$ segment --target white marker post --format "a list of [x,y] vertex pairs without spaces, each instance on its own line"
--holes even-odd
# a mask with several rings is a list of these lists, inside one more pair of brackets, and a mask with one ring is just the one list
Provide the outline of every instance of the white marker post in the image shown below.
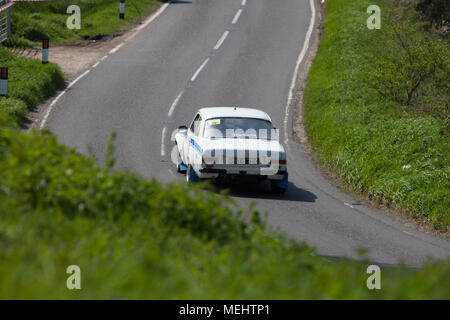
[[48,63],[49,51],[48,53],[49,47],[49,41],[48,39],[44,39],[42,43],[42,64],[46,64]]
[[120,0],[119,14],[119,18],[122,19],[124,19],[124,14],[125,0]]
[[0,96],[8,97],[8,68],[6,67],[1,67],[0,70]]

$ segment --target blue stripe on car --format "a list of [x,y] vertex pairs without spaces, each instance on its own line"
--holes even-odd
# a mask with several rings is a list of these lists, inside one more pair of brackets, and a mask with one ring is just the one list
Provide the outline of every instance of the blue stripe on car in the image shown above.
[[203,152],[202,148],[198,145],[198,143],[192,138],[190,138],[190,143],[201,155]]

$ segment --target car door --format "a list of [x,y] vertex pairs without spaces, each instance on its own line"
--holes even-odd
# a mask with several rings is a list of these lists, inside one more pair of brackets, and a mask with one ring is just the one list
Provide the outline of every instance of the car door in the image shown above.
[[201,167],[203,154],[202,143],[202,136],[203,120],[201,114],[198,114],[198,116],[194,122],[194,129],[193,136],[191,142],[191,146],[193,150],[193,155],[192,159],[194,159],[193,163],[192,165],[194,169],[198,171]]

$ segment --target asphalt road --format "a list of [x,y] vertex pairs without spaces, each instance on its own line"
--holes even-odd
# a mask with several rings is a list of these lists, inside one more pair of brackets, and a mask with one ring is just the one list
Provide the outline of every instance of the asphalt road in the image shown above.
[[[286,106],[297,61],[304,44],[313,13],[308,0],[195,0],[191,1],[175,1],[138,34],[115,52],[111,53],[74,84],[53,105],[46,124],[59,138],[61,142],[102,160],[106,142],[113,131],[117,132],[116,151],[117,166],[164,181],[184,180],[170,160],[172,131],[180,125],[189,123],[197,109],[202,106],[242,106],[255,107],[268,112],[276,126],[284,131]],[[450,248],[449,241],[423,233],[377,210],[366,207],[336,188],[320,174],[291,136],[292,112],[288,112],[287,143],[290,184],[286,194],[282,196],[272,196],[267,186],[243,186],[232,190],[233,197],[245,208],[254,200],[261,212],[267,212],[267,221],[291,237],[315,246],[321,255],[357,258],[356,248],[369,249],[368,257],[374,262],[387,264],[403,262],[409,265],[419,266],[428,258],[449,258]]]

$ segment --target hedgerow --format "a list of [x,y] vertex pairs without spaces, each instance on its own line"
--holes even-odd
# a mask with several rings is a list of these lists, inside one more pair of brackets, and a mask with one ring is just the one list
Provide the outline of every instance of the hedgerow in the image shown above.
[[[0,117],[0,281],[0,298],[63,299],[108,298],[114,299],[133,298],[158,299],[299,299],[308,298],[315,299],[450,298],[449,286],[442,285],[450,281],[450,261],[429,262],[419,271],[401,267],[382,269],[382,290],[368,290],[366,268],[370,263],[363,258],[360,263],[344,260],[331,262],[317,255],[314,249],[304,244],[298,244],[267,228],[257,212],[239,209],[227,196],[184,184],[163,185],[154,180],[144,180],[130,172],[116,171],[112,172],[110,166],[100,167],[93,161],[58,143],[55,136],[45,131],[33,131],[25,135]],[[75,264],[81,268],[81,290],[68,290],[66,268]]]
[[[396,38],[389,12],[394,9],[383,1],[353,0],[326,1],[327,14],[324,24],[324,33],[311,69],[305,93],[304,117],[307,134],[320,161],[342,178],[343,183],[359,194],[363,194],[383,205],[405,211],[440,230],[447,231],[450,220],[450,170],[448,116],[449,92],[442,87],[444,78],[448,78],[448,66],[449,46],[440,39],[435,41],[410,20],[405,20],[394,27],[406,32]],[[382,14],[381,30],[369,30],[366,25],[368,5],[379,4]],[[424,43],[432,43],[433,49],[419,46]],[[405,45],[409,50],[403,49],[401,42],[405,37],[408,41]],[[410,57],[411,52],[421,52]]]

